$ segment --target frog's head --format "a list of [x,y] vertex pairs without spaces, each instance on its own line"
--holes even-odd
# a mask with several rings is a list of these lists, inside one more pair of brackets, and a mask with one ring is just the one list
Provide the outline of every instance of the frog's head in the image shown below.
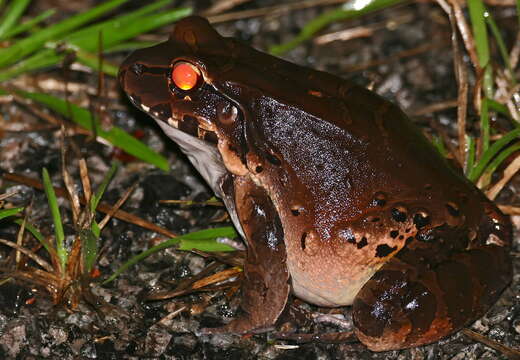
[[134,105],[156,120],[166,134],[176,142],[216,193],[220,195],[218,182],[224,173],[229,171],[243,174],[246,170],[237,154],[242,135],[241,126],[244,113],[239,102],[232,95],[242,93],[241,82],[226,80],[235,69],[233,61],[237,42],[220,36],[205,19],[198,17],[189,17],[178,22],[168,40],[155,46],[135,51],[121,65],[119,75],[120,84]]
[[191,17],[182,20],[177,24],[168,41],[155,46],[135,51],[123,63],[120,68],[119,79],[123,89],[134,104],[156,120],[192,136],[213,143],[217,142],[215,130],[217,121],[229,122],[238,114],[232,100],[226,98],[214,85],[214,77],[223,71],[230,58],[230,43],[216,32],[204,18]]
[[301,112],[311,113],[323,119],[333,119],[339,112],[332,106],[325,106],[327,87],[337,90],[336,83],[330,75],[309,70],[262,53],[233,39],[220,36],[205,19],[198,17],[188,17],[177,23],[168,41],[149,48],[137,50],[126,59],[120,68],[119,79],[123,89],[135,105],[156,120],[170,138],[177,142],[193,162],[189,147],[198,144],[206,150],[212,148],[218,150],[228,171],[241,176],[249,171],[245,153],[251,150],[246,128],[253,126],[269,116],[299,117]]

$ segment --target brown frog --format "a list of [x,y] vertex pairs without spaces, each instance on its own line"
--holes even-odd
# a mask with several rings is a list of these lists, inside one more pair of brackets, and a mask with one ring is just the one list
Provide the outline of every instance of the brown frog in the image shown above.
[[221,37],[202,17],[189,17],[178,23],[167,42],[132,53],[121,66],[119,80],[124,90],[135,105],[154,118],[167,135],[176,142],[218,196],[222,198],[236,227],[245,240],[248,250],[242,289],[242,315],[214,332],[245,333],[266,331],[272,328],[286,305],[290,291],[303,300],[324,307],[351,305],[356,335],[370,350],[379,351],[416,346],[436,341],[480,317],[492,305],[511,278],[511,264],[508,254],[511,238],[511,223],[478,189],[445,161],[398,107],[372,92],[333,75],[299,66],[258,51],[233,39]]

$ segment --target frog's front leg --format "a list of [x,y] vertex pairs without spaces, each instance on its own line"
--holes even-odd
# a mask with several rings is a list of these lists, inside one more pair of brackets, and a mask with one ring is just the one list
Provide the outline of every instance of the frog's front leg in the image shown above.
[[264,189],[257,186],[247,177],[236,177],[234,181],[236,205],[236,209],[247,243],[247,258],[244,267],[244,276],[241,289],[242,297],[241,308],[243,312],[240,316],[221,328],[205,330],[211,333],[259,333],[271,329],[286,305],[290,289],[289,280],[289,275],[286,263],[286,252],[282,225],[274,206]]
[[[504,222],[505,231],[494,232],[481,231],[474,241],[467,240],[468,234],[460,230],[445,228],[430,233],[428,239],[414,240],[380,269],[364,286],[357,295],[353,304],[353,318],[358,338],[372,351],[382,351],[424,345],[435,341],[454,332],[483,315],[496,300],[511,278],[511,265],[509,260],[507,243],[510,236],[507,222]],[[506,239],[503,243],[499,239]]]

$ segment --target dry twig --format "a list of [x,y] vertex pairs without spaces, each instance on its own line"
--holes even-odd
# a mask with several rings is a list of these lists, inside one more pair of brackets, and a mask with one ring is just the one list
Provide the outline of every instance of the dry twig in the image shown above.
[[489,347],[497,351],[505,356],[510,360],[520,360],[520,353],[519,351],[503,345],[495,341],[472,330],[466,328],[461,330],[462,333],[474,340],[480,342]]
[[498,194],[502,189],[510,180],[517,172],[520,168],[520,154],[510,163],[504,171],[503,177],[494,185],[489,189],[486,193],[489,199],[494,200]]

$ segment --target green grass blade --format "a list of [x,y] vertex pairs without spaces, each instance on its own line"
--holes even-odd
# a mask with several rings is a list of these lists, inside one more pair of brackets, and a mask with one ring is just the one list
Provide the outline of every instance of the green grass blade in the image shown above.
[[483,86],[484,92],[488,98],[493,98],[493,79],[492,68],[490,65],[490,53],[489,46],[486,23],[487,12],[482,0],[473,0],[468,2],[468,7],[472,25],[475,40],[477,55],[479,60],[479,64],[484,71]]
[[467,148],[466,153],[467,153],[466,164],[466,173],[467,173],[473,168],[475,159],[475,139],[471,136],[466,134],[465,139],[466,137],[466,144]]
[[489,164],[486,168],[481,177],[481,183],[485,186],[490,183],[492,175],[501,164],[505,160],[512,154],[520,150],[520,144],[513,144],[500,152]]
[[73,34],[65,41],[87,52],[95,52],[98,48],[99,31],[102,35],[103,48],[107,49],[118,44],[123,41],[130,39],[138,35],[183,18],[191,13],[191,8],[179,8],[147,16],[143,16],[137,19],[131,18],[122,19],[118,18],[106,22],[95,27],[94,31],[87,32],[84,30],[80,31],[80,34]]
[[59,208],[56,195],[53,188],[47,169],[43,168],[42,174],[43,180],[43,184],[46,195],[53,220],[55,233],[56,247],[56,252],[58,257],[60,261],[61,269],[61,273],[64,274],[66,267],[68,255],[64,245],[64,239],[65,239],[63,227]]
[[23,209],[23,207],[16,207],[18,208],[4,209],[0,209],[0,220],[1,220],[7,217],[12,216],[22,211]]
[[93,220],[91,226],[91,230],[95,237],[96,236],[98,239],[100,236],[101,230],[98,224],[95,220]]
[[208,252],[215,251],[235,251],[235,249],[227,245],[218,243],[216,239],[220,237],[225,237],[234,238],[238,236],[232,227],[220,227],[222,228],[208,229],[195,232],[170,239],[151,248],[132,258],[121,266],[121,267],[102,283],[105,284],[112,281],[127,269],[150,255],[167,248],[176,246],[178,249],[187,251],[195,249]]
[[83,263],[84,267],[83,269],[84,273],[90,273],[97,257],[98,251],[98,238],[91,230],[85,229],[80,231],[80,235],[82,250]]
[[31,29],[38,24],[56,13],[55,9],[49,9],[40,14],[33,18],[17,26],[6,32],[1,37],[0,35],[0,40],[5,40]]
[[11,1],[9,7],[5,12],[0,18],[0,38],[2,38],[7,32],[13,28],[21,16],[24,12],[31,1],[32,0],[17,0],[15,1]]
[[493,110],[511,119],[511,115],[506,105],[499,103],[496,101],[492,99],[486,98],[486,101],[490,110]]
[[235,251],[237,250],[227,245],[216,242],[216,238],[224,237],[231,238],[239,237],[233,227],[221,227],[219,228],[207,229],[183,235],[171,240],[180,239],[178,250],[190,251],[194,249],[198,249],[202,251],[212,252],[227,251]]
[[431,141],[431,142],[433,145],[442,156],[445,157],[448,155],[448,152],[442,140],[443,139],[438,136],[432,136]]
[[292,49],[301,43],[313,37],[315,33],[316,33],[331,23],[342,20],[345,20],[357,17],[395,5],[404,1],[402,0],[370,0],[364,2],[363,7],[356,7],[360,2],[358,1],[348,2],[340,8],[325,13],[317,17],[304,26],[300,33],[295,38],[288,42],[283,44],[272,46],[269,50],[269,52],[275,55],[280,55]]
[[144,48],[150,47],[157,44],[157,42],[147,41],[131,41],[127,42],[124,42],[113,46],[108,49],[104,52],[108,54],[111,53],[123,51],[129,51]]
[[102,70],[104,74],[109,76],[116,77],[120,68],[106,61],[103,62],[101,69],[99,67],[99,56],[96,54],[88,53],[84,51],[78,51],[76,54],[76,60],[80,63],[97,71]]
[[163,170],[168,171],[169,167],[167,159],[154,151],[144,144],[121,129],[115,126],[108,130],[103,130],[100,125],[99,120],[93,116],[90,112],[73,104],[69,104],[65,101],[46,94],[23,92],[19,91],[18,94],[26,98],[39,102],[66,117],[71,117],[71,120],[80,126],[88,130],[94,132],[91,125],[94,125],[96,134],[101,137],[107,140],[112,144],[118,147],[137,158],[154,165]]
[[519,129],[515,129],[506,134],[501,138],[494,143],[483,153],[481,157],[477,163],[469,173],[467,177],[474,183],[482,174],[485,169],[489,163],[500,151],[503,147],[516,138],[520,136],[520,127]]
[[[103,22],[92,25],[77,31],[65,38],[66,41],[74,44],[79,42],[92,41],[90,48],[97,46],[97,35],[100,32],[112,31],[125,32],[130,30],[131,25],[136,25],[141,22],[140,18],[150,14],[151,13],[170,3],[173,0],[161,0],[147,6],[145,6],[130,13],[124,14]],[[106,43],[104,38],[104,46],[106,49]]]
[[[159,5],[163,5],[171,1],[162,0],[155,4],[144,7],[146,11],[139,10],[128,15],[124,15],[78,31],[59,42],[52,43],[50,39],[44,43],[48,46],[55,47],[59,44],[63,50],[63,40],[71,50],[82,50],[77,53],[79,62],[94,69],[98,70],[99,64],[97,53],[99,46],[99,35],[101,31],[104,50],[110,51],[121,42],[143,33],[177,20],[190,14],[192,9],[186,8],[174,9],[148,16],[145,15]],[[64,56],[63,52],[57,53],[52,49],[41,49],[26,59],[21,59],[11,66],[0,71],[0,81],[4,81],[29,71],[33,71],[57,65],[63,60]],[[102,71],[109,76],[117,76],[118,67],[104,62]],[[140,18],[135,18],[136,14],[140,15]],[[2,67],[2,59],[0,59],[0,67]],[[0,56],[2,56],[2,50],[0,50]]]
[[[45,239],[43,235],[38,229],[26,221],[25,225],[25,229],[29,231],[42,245],[46,250],[49,254],[51,251],[49,248],[48,243]],[[21,226],[23,221],[23,219],[17,219],[13,222]]]
[[93,214],[94,213],[102,197],[105,192],[107,187],[115,173],[118,167],[118,163],[112,163],[110,170],[108,171],[99,187],[95,193],[93,195],[90,202],[90,210]]
[[516,85],[515,75],[511,67],[509,59],[509,55],[504,41],[499,29],[494,20],[491,13],[487,12],[486,21],[495,39],[498,46],[499,51],[509,74],[510,75],[512,84]]
[[490,138],[490,134],[489,111],[489,104],[487,98],[483,98],[481,104],[480,126],[481,130],[481,140],[482,152],[484,152],[489,148]]
[[65,55],[59,54],[61,55],[56,54],[54,50],[48,49],[43,49],[14,65],[4,70],[0,71],[0,82],[7,80],[27,72],[41,69],[55,65],[61,62]]
[[517,0],[516,3],[516,9],[518,20],[518,24],[520,27],[520,0]]
[[42,47],[45,42],[58,38],[91,21],[104,15],[109,11],[128,1],[129,0],[111,0],[103,3],[85,12],[74,16],[54,25],[37,32],[33,35],[17,42],[8,48],[0,49],[0,68],[11,65],[19,61],[24,57],[32,53]]

